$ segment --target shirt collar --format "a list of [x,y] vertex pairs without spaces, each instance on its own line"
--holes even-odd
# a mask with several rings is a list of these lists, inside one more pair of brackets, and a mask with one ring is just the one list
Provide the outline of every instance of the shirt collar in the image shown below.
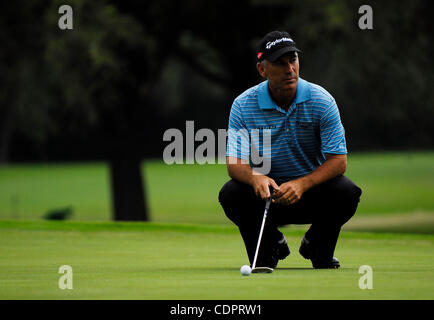
[[[259,84],[258,97],[259,107],[262,109],[277,109],[278,107],[271,97],[269,93],[268,86],[268,79]],[[307,101],[311,98],[311,94],[308,82],[301,78],[299,78],[297,84],[296,96],[294,101],[296,105],[297,104]]]

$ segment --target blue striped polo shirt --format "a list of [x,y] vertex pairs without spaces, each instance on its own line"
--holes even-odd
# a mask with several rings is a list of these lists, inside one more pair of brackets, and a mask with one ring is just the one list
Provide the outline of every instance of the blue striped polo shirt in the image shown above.
[[[342,125],[337,105],[333,97],[322,87],[299,78],[295,98],[287,112],[277,105],[270,97],[267,80],[247,90],[235,99],[230,112],[227,149],[227,156],[248,160],[252,167],[256,166],[252,161],[251,148],[253,144],[259,151],[259,155],[271,157],[271,169],[267,175],[280,183],[306,175],[312,172],[326,160],[325,154],[347,154],[344,129]],[[271,144],[267,151],[267,145],[264,141],[265,131],[271,139]],[[239,132],[244,132],[246,140],[241,139]]]

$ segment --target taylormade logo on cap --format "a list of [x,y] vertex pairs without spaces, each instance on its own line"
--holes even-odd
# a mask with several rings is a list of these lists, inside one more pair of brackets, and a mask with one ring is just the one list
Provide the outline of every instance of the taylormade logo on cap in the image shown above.
[[286,31],[271,31],[264,36],[261,40],[258,46],[257,57],[257,61],[260,62],[263,60],[267,60],[271,62],[275,62],[280,56],[289,52],[300,52],[300,50],[296,47],[296,43]]
[[287,41],[285,42],[294,42],[291,38],[283,37],[285,38],[278,39],[272,42],[268,42],[266,45],[266,46],[267,51],[269,49],[273,46],[279,43]]

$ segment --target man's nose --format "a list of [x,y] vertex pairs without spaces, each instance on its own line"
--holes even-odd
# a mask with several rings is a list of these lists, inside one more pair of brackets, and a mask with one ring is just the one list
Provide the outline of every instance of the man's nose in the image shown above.
[[290,62],[288,62],[285,67],[285,71],[288,73],[294,73],[294,67],[292,63]]

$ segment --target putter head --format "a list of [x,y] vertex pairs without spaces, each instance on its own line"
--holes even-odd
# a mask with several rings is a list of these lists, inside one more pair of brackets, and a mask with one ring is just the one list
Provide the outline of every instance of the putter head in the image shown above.
[[265,267],[257,267],[253,268],[251,272],[254,273],[271,273],[275,270],[273,268]]

